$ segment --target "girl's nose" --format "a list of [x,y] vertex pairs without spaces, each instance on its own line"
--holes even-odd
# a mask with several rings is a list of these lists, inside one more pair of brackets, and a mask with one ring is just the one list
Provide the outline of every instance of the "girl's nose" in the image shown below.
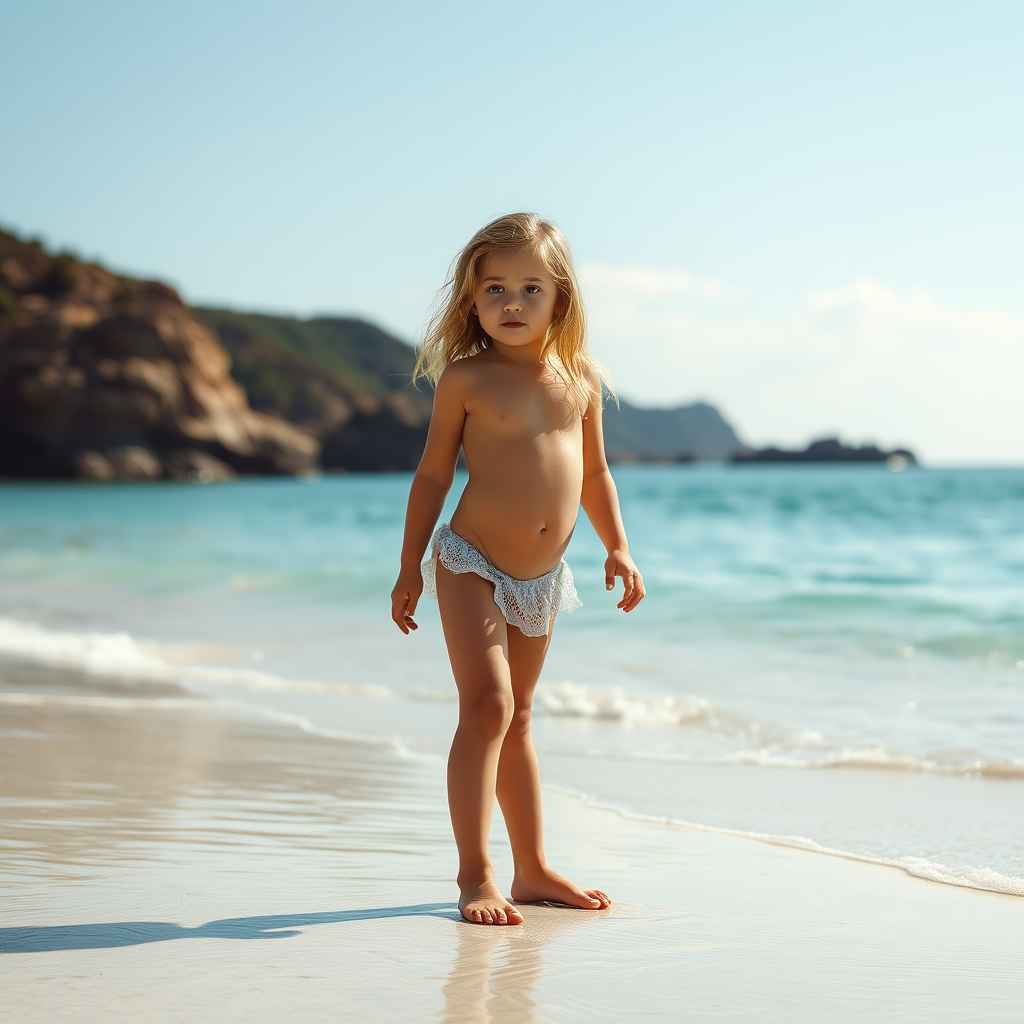
[[505,304],[504,309],[508,312],[520,312],[522,309],[522,305],[517,301],[511,300]]

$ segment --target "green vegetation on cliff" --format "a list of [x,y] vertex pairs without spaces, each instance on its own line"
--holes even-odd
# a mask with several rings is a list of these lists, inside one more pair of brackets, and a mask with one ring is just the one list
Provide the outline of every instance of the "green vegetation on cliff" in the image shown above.
[[413,425],[429,417],[431,403],[429,391],[418,391],[410,385],[415,356],[412,347],[375,326],[360,320],[336,317],[296,318],[201,307],[192,309],[196,316],[214,330],[232,358],[232,375],[246,390],[252,408],[277,414],[322,436],[349,419],[354,412],[372,413],[389,404]]

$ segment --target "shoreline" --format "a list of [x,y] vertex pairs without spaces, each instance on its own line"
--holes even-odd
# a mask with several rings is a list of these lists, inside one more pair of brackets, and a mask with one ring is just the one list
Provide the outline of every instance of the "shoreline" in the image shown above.
[[[987,869],[976,868],[956,869],[922,858],[883,858],[832,848],[800,836],[784,836],[692,822],[668,816],[650,815],[628,810],[594,798],[585,793],[552,784],[543,783],[543,788],[569,796],[596,810],[613,813],[627,820],[690,831],[735,837],[772,846],[798,850],[904,872],[908,876],[924,881],[1016,898],[1024,897],[1024,879],[1018,879]],[[971,881],[959,876],[964,873],[977,874],[977,881]]]
[[[0,952],[6,971],[0,1010],[18,1021],[334,1020],[473,1021],[623,1020],[638,1017],[781,1020],[1017,1020],[1024,991],[1020,937],[1024,930],[1024,904],[1016,897],[924,882],[877,866],[704,830],[629,820],[546,786],[544,796],[550,861],[572,878],[609,889],[615,902],[605,913],[528,905],[520,928],[477,927],[460,921],[455,905],[454,856],[439,764],[400,756],[383,745],[327,738],[237,707],[208,705],[169,683],[128,704],[30,703],[5,705],[4,782],[5,903]],[[42,671],[48,691],[118,699],[129,684],[52,669]],[[512,871],[499,815],[493,835],[498,876],[504,883]]]
[[[254,668],[204,665],[165,659],[170,648],[138,642],[125,633],[57,633],[0,616],[0,668],[81,677],[74,694],[25,694],[0,691],[0,708],[48,704],[126,710],[165,707],[169,709],[224,710],[297,729],[324,738],[390,749],[417,762],[443,763],[443,752],[420,737],[381,733],[343,727],[360,701],[385,702],[400,720],[438,713],[450,715],[455,699],[440,700],[437,694],[404,693],[381,684],[328,683],[284,678]],[[899,870],[928,881],[1024,898],[1024,877],[970,864],[947,863],[916,856],[886,856],[817,841],[804,835],[705,822],[681,814],[648,812],[580,788],[563,773],[560,782],[545,781],[545,789],[572,795],[592,807],[631,820],[731,836]],[[734,774],[746,769],[781,768],[787,771],[876,772],[878,765],[825,766],[764,764],[733,759],[720,760],[614,752],[567,751],[545,745],[544,734],[548,721],[560,718],[541,714],[536,720],[538,751],[544,764],[568,761],[592,762],[584,773],[608,771],[614,762],[654,771],[688,770],[699,786],[702,769],[721,769]],[[958,770],[928,771],[896,764],[900,772],[958,779]],[[1005,776],[1019,783],[1018,772],[976,770],[976,774],[1002,782]],[[116,681],[117,695],[92,692]],[[178,696],[146,696],[165,690]],[[544,682],[537,692],[543,704]],[[337,705],[328,709],[325,699]]]

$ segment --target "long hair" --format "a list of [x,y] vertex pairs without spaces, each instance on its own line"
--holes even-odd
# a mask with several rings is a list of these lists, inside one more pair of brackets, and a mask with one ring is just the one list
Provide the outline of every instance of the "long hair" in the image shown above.
[[475,355],[490,345],[491,341],[472,312],[478,281],[478,267],[483,258],[496,251],[512,252],[530,250],[537,255],[556,284],[558,295],[554,314],[541,354],[562,378],[569,394],[583,411],[593,397],[587,382],[588,371],[597,371],[605,391],[614,394],[606,369],[590,354],[587,343],[585,312],[569,246],[562,232],[554,225],[531,213],[515,213],[500,217],[479,230],[454,260],[447,280],[440,293],[436,311],[429,323],[415,365],[413,381],[424,378],[436,384],[446,366],[453,361]]

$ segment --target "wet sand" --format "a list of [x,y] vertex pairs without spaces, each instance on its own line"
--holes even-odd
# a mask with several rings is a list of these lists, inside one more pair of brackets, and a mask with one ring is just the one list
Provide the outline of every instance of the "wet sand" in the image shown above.
[[[463,923],[454,908],[454,850],[447,821],[441,763],[406,759],[387,747],[315,735],[241,707],[202,701],[174,686],[130,684],[7,663],[0,666],[3,877],[0,1014],[10,1021],[466,1021],[801,1020],[1020,1021],[1024,1016],[1024,899],[930,883],[893,870],[742,839],[628,820],[555,791],[545,794],[551,863],[572,877],[613,893],[613,909],[598,914],[553,907],[526,907],[521,928],[487,928]],[[511,873],[498,822],[494,832],[501,879]]]

